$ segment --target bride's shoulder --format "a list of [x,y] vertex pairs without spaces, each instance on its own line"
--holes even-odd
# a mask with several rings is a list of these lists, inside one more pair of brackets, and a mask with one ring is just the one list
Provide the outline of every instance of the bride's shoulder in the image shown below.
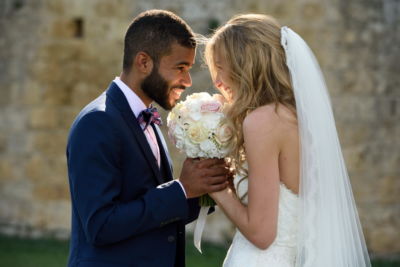
[[243,125],[244,128],[248,128],[259,127],[266,128],[275,129],[280,126],[283,126],[288,123],[296,123],[296,116],[288,108],[281,104],[279,105],[274,103],[258,107],[247,114],[244,120]]
[[264,133],[271,133],[276,132],[281,122],[277,112],[276,111],[275,105],[266,105],[257,108],[248,113],[243,122],[243,131],[245,135],[255,132],[259,134]]
[[257,108],[250,112],[245,118],[243,122],[243,135],[246,142],[273,142],[277,144],[282,144],[286,142],[288,138],[291,138],[297,134],[297,120],[295,115],[286,107],[282,105],[268,104]]

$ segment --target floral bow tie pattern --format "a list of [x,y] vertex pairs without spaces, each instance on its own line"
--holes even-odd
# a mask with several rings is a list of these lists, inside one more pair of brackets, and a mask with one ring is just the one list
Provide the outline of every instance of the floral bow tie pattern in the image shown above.
[[145,126],[143,130],[144,132],[150,124],[153,123],[157,124],[158,125],[162,125],[162,121],[158,111],[156,107],[150,106],[150,107],[141,111],[138,117],[138,120],[140,124],[145,122]]

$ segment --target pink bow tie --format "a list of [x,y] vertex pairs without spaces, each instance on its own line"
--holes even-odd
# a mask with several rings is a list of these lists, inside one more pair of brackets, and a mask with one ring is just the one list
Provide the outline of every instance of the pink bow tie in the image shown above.
[[150,106],[150,107],[141,111],[138,117],[138,120],[140,124],[145,122],[145,126],[143,130],[144,132],[150,124],[153,123],[158,125],[162,125],[162,121],[156,107]]

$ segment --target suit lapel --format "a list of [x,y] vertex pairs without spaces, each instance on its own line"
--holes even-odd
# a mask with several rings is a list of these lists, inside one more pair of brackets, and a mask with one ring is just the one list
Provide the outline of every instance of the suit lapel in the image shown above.
[[160,184],[164,182],[152,151],[144,133],[130,107],[123,93],[115,83],[111,83],[107,91],[107,95],[111,97],[116,106],[120,111],[124,119],[132,131],[134,136],[142,151],[148,163],[153,171],[155,177],[158,184]]
[[167,174],[168,180],[172,180],[173,178],[173,168],[172,161],[169,154],[168,148],[162,133],[160,129],[157,125],[152,124],[151,126],[152,126],[156,135],[157,141],[159,145],[161,159],[161,163],[164,164]]

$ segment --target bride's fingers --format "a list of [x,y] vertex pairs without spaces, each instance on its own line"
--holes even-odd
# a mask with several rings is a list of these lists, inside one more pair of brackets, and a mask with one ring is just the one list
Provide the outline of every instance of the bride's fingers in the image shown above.
[[198,167],[201,168],[211,168],[217,165],[222,165],[223,161],[223,159],[204,159],[202,160],[198,163]]
[[226,176],[224,175],[218,175],[220,176],[216,176],[205,178],[205,180],[206,184],[210,185],[214,185],[223,183],[228,182],[228,180]]
[[204,175],[209,177],[220,176],[227,176],[228,172],[227,169],[226,169],[222,167],[214,168],[210,169],[206,169],[204,172]]
[[209,193],[216,192],[223,190],[228,187],[228,182],[226,182],[221,184],[215,185],[213,185],[209,186]]

